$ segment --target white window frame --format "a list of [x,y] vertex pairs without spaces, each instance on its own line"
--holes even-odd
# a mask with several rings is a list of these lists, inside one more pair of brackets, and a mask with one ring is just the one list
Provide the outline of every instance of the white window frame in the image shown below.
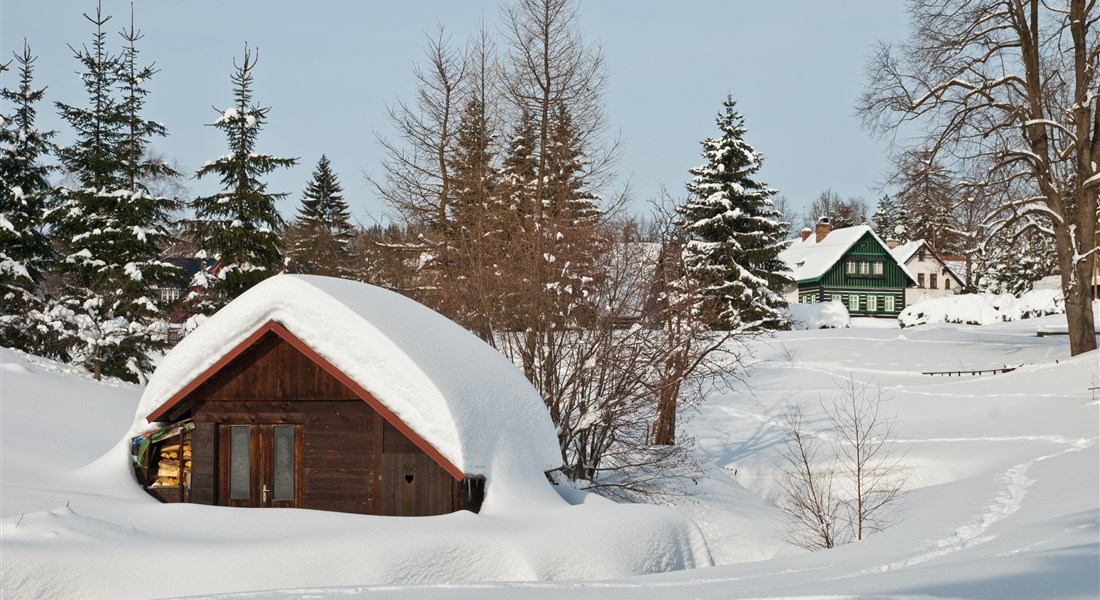
[[874,261],[872,265],[872,274],[879,276],[883,275],[883,261]]
[[884,308],[886,312],[896,312],[895,297],[891,295],[887,295],[884,300]]
[[867,312],[878,312],[877,297],[876,295],[871,294],[868,295],[866,300],[867,306]]
[[848,260],[846,263],[846,274],[857,274],[857,264],[855,260]]
[[850,294],[848,297],[848,308],[850,312],[859,312],[860,308],[860,298],[859,294]]

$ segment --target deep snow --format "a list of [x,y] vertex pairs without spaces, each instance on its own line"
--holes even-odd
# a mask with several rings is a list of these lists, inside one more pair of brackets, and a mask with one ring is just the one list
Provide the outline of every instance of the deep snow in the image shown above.
[[[784,332],[754,343],[756,364],[746,380],[752,389],[714,392],[688,424],[709,467],[695,500],[677,508],[698,523],[718,567],[623,578],[640,564],[652,572],[676,567],[675,561],[646,565],[655,555],[688,559],[699,543],[662,533],[656,541],[630,533],[660,513],[594,499],[555,513],[508,519],[459,514],[411,521],[307,511],[157,505],[142,497],[108,451],[129,424],[140,389],[96,384],[51,363],[4,351],[0,432],[3,597],[153,597],[227,593],[239,598],[557,598],[561,597],[640,598],[1096,598],[1100,593],[1100,405],[1100,366],[1096,352],[1069,360],[1066,336],[1035,337],[1036,329],[1057,327],[1063,316],[988,325],[926,325],[904,329],[864,328],[859,318],[847,329]],[[782,543],[783,517],[773,506],[776,451],[781,438],[776,416],[786,401],[802,406],[819,437],[831,436],[820,409],[848,378],[882,387],[885,408],[895,415],[909,491],[895,515],[900,523],[863,541],[826,552],[806,553]],[[934,377],[920,372],[998,367],[1021,364],[1015,372],[977,377]],[[479,552],[455,547],[459,531]],[[469,583],[477,579],[530,580],[526,583]],[[154,578],[161,560],[178,564]],[[430,585],[371,585],[384,581]],[[109,458],[81,467],[106,452]]]

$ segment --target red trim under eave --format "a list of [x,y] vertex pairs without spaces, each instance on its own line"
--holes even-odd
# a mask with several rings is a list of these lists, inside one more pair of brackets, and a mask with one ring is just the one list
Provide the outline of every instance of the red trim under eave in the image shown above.
[[260,339],[265,333],[272,332],[301,352],[348,388],[442,467],[459,482],[465,478],[465,474],[371,394],[343,372],[290,332],[282,325],[273,320],[269,320],[210,367],[189,383],[153,412],[145,418],[151,423],[160,419],[171,409]]

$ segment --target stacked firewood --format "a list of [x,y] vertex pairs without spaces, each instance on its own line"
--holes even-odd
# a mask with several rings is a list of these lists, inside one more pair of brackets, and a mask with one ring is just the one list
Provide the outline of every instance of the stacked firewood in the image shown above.
[[189,439],[182,444],[165,445],[160,448],[157,476],[154,486],[179,486],[181,481],[191,470],[191,444]]

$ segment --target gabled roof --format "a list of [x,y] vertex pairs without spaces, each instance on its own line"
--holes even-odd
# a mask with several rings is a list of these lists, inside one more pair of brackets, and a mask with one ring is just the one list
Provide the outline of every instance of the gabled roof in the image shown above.
[[362,283],[320,276],[276,275],[247,291],[199,326],[161,360],[142,397],[138,410],[139,417],[163,415],[166,405],[179,401],[204,378],[212,374],[225,357],[271,330],[293,344],[325,368],[340,373],[345,384],[375,400],[384,418],[395,417],[417,436],[464,475],[489,475],[506,463],[512,477],[519,471],[545,482],[543,472],[560,466],[560,453],[554,428],[542,399],[516,366],[475,336],[430,309],[397,294]]
[[[816,236],[812,234],[804,240],[796,237],[779,256],[791,269],[794,281],[808,281],[818,279],[831,269],[858,241],[868,234],[889,254],[890,250],[880,237],[867,225],[861,225],[845,228],[834,229],[820,242],[816,242]],[[903,263],[898,262],[899,266],[908,278],[915,283],[916,279]]]
[[899,264],[904,266],[921,247],[926,247],[929,255],[935,258],[943,267],[949,271],[956,281],[961,282],[962,280],[948,263],[933,250],[930,244],[924,239],[919,239],[900,244],[890,251]]

